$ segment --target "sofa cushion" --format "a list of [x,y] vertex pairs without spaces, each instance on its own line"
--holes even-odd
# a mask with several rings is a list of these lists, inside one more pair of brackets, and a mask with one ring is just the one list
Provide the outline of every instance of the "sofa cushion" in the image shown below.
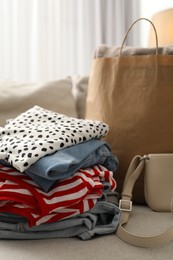
[[58,80],[46,82],[32,83],[26,83],[10,81],[1,81],[0,84],[0,126],[4,126],[7,119],[13,118],[17,116],[21,113],[27,110],[35,105],[41,106],[47,109],[60,113],[64,114],[68,116],[77,117],[77,114],[75,104],[75,100],[72,94],[72,84],[70,78],[66,78]]
[[78,112],[78,118],[84,118],[85,116],[86,102],[87,92],[88,86],[89,76],[84,76],[76,75],[71,78],[73,87],[72,88],[72,92],[75,99],[77,114]]

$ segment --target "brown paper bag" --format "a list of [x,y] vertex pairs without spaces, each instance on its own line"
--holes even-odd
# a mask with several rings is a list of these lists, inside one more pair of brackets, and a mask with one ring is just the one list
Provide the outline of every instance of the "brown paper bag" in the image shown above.
[[[130,162],[135,155],[139,154],[141,155],[151,153],[169,153],[173,152],[173,55],[173,47],[167,48],[158,48],[157,33],[156,36],[156,47],[154,55],[152,49],[141,49],[129,48],[125,48],[125,56],[123,50],[123,45],[128,33],[124,39],[122,46],[119,51],[120,56],[112,57],[101,57],[93,59],[89,81],[86,111],[86,118],[101,120],[108,124],[110,128],[109,132],[105,139],[110,145],[114,154],[119,158],[119,169],[115,176],[117,183],[119,192],[121,192],[125,175]],[[136,185],[133,196],[133,201],[137,203],[145,203],[143,188],[143,180],[139,179]],[[146,18],[141,18],[132,24],[128,32],[136,22]],[[111,50],[108,51],[110,56]],[[154,25],[148,20],[152,24],[155,29]]]

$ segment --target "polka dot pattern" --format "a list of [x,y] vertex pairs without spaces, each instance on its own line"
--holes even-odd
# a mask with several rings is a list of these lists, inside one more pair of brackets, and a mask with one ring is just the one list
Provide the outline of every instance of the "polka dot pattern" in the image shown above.
[[98,139],[104,137],[107,133],[109,129],[107,124],[99,121],[78,119],[65,116],[65,115],[50,111],[38,106],[34,106],[34,107],[21,114],[17,117],[6,124],[4,128],[0,128],[0,159],[5,160],[11,164],[15,168],[22,172],[24,171],[40,158],[46,155],[67,147],[92,139],[96,138]]

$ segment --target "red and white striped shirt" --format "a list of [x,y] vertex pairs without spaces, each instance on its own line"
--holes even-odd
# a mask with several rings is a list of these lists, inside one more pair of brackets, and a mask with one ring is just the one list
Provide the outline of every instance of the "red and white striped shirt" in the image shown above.
[[20,172],[13,168],[8,166],[0,165],[0,212],[7,212],[17,214],[27,218],[30,226],[38,225],[44,223],[52,222],[81,214],[93,208],[97,201],[102,195],[104,187],[103,183],[104,181],[109,183],[111,192],[116,189],[116,183],[113,177],[113,173],[109,171],[103,166],[99,165],[77,171],[74,175],[64,180],[57,182],[55,186],[47,193],[41,190],[38,185],[25,174]]

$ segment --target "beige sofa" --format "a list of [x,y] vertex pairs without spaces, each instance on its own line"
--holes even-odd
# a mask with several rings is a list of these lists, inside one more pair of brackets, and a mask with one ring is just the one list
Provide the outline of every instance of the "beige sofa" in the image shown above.
[[[111,260],[118,259],[122,260],[139,259],[160,259],[169,260],[173,258],[173,242],[168,243],[158,248],[139,248],[129,245],[122,241],[114,234],[102,236],[93,238],[87,241],[83,241],[78,238],[69,238],[55,239],[23,241],[7,240],[0,240],[0,259],[13,260],[75,260],[93,260],[97,259],[102,260]],[[42,82],[30,84],[21,83],[8,81],[0,82],[0,127],[4,125],[6,120],[15,117],[20,113],[37,104],[46,108],[52,110],[71,116],[80,118],[84,117],[85,109],[85,104],[87,92],[88,77],[74,76],[52,82]],[[144,206],[134,205],[131,214],[130,220],[126,229],[138,235],[151,235],[158,234],[172,225],[173,221],[173,217],[171,213],[157,213]]]

